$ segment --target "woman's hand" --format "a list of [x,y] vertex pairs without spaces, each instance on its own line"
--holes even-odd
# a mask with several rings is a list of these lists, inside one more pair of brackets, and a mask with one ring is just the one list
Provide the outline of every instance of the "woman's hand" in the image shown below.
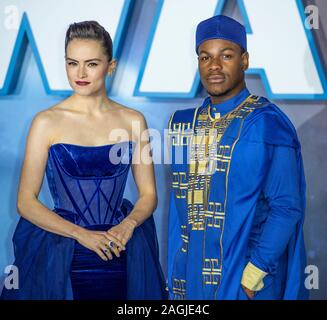
[[[80,244],[98,254],[100,258],[106,261],[108,260],[112,260],[112,252],[118,257],[120,256],[119,252],[126,249],[125,247],[117,237],[104,231],[93,231],[82,228],[78,233],[78,234],[75,238]],[[110,242],[115,244],[115,247],[109,247]]]
[[[132,236],[135,228],[137,226],[137,222],[134,220],[127,217],[122,221],[122,222],[108,230],[107,233],[110,236],[114,237],[119,240],[119,244],[120,243],[124,246],[125,246]],[[119,246],[114,240],[114,244],[118,246],[118,252],[122,251],[121,246]]]

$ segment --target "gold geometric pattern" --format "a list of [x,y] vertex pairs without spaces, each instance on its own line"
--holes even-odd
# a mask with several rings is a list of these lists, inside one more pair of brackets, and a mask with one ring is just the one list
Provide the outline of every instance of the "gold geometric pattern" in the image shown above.
[[189,145],[189,142],[193,134],[193,129],[192,131],[191,123],[173,123],[173,124],[172,128],[169,128],[168,135],[171,136],[171,141],[173,146],[184,146]]
[[214,212],[209,210],[209,204],[208,204],[210,192],[211,176],[215,173],[221,173],[225,176],[230,165],[231,157],[231,146],[227,145],[220,145],[221,139],[231,122],[236,118],[243,118],[254,110],[254,107],[249,107],[250,104],[256,101],[257,97],[251,96],[238,107],[231,112],[219,118],[212,118],[210,114],[210,107],[201,109],[198,115],[193,137],[190,140],[190,151],[187,200],[188,204],[188,220],[192,230],[205,230],[207,221],[210,225],[221,226],[224,218],[224,209],[221,216],[216,217]]
[[224,205],[223,203],[215,202],[209,202],[208,205],[208,209],[205,214],[206,226],[208,228],[212,227],[213,228],[221,228],[225,215]]
[[[187,207],[187,225],[181,225],[181,231],[182,243],[181,252],[187,253],[189,244],[189,232],[203,232],[203,253],[199,252],[199,257],[202,257],[202,277],[203,285],[216,285],[218,290],[222,273],[223,258],[222,237],[223,237],[228,187],[227,180],[234,146],[238,138],[230,145],[221,145],[221,140],[233,119],[239,119],[243,120],[257,107],[263,105],[259,102],[259,97],[250,96],[235,109],[221,117],[213,118],[210,113],[210,105],[206,108],[198,108],[194,113],[193,122],[175,122],[171,123],[174,116],[172,116],[169,127],[170,140],[176,156],[177,152],[185,152],[186,148],[188,164],[187,172],[177,170],[173,174],[173,180],[172,185],[176,199],[186,201]],[[205,249],[206,239],[206,232],[217,232],[217,237],[220,248],[215,256],[207,257]],[[211,178],[214,175],[225,180],[226,190],[220,190],[223,194],[218,197],[222,202],[218,202],[216,196],[212,196],[210,201]],[[173,278],[173,285],[174,299],[185,299],[186,285],[186,280]]]
[[226,172],[227,169],[229,165],[231,158],[231,147],[227,145],[223,146],[219,146],[218,149],[217,153],[214,155],[214,159],[216,164],[216,171],[222,172]]
[[205,230],[205,213],[203,204],[189,204],[188,207],[188,213],[189,211],[188,218],[188,222],[189,226],[192,226],[192,230],[196,230],[200,231],[201,230]]
[[181,247],[182,252],[186,253],[188,248],[189,238],[188,240],[187,226],[183,225],[181,225],[181,232],[182,242],[183,240],[182,249]]
[[[203,240],[205,244],[206,229],[217,229],[217,236],[219,240],[220,249],[215,258],[211,258],[206,257],[205,247],[203,247],[202,258],[202,276],[204,285],[218,285],[220,281],[222,266],[222,260],[223,253],[222,242],[225,213],[225,203],[213,202],[209,200],[210,194],[211,180],[212,174],[221,174],[226,181],[230,165],[232,149],[231,145],[220,145],[221,139],[232,121],[236,118],[243,119],[255,109],[247,106],[254,101],[255,97],[250,97],[237,108],[222,117],[216,118],[212,118],[210,114],[210,106],[201,110],[197,119],[198,120],[194,129],[194,136],[190,141],[190,153],[188,193],[188,219],[189,225],[192,231],[204,231]],[[227,198],[227,189],[225,194],[219,198]]]
[[174,300],[185,300],[186,288],[186,280],[173,278],[173,284],[172,282],[173,288]]
[[187,197],[187,195],[188,185],[186,172],[173,172],[173,177],[172,188],[176,190],[175,191],[176,198],[181,198],[183,199]]
[[218,259],[204,259],[203,271],[202,272],[203,277],[203,281],[205,285],[218,285],[219,283],[220,278],[221,274],[221,267],[218,263]]

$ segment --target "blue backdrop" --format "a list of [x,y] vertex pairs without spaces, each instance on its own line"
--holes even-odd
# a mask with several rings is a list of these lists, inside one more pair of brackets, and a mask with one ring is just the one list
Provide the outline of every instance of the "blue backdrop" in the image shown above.
[[[32,119],[36,113],[62,100],[66,96],[50,95],[46,93],[36,61],[30,46],[27,46],[21,66],[16,70],[17,82],[15,89],[9,94],[0,97],[0,213],[1,217],[0,232],[0,277],[5,277],[4,268],[13,262],[13,254],[11,239],[18,217],[16,209],[16,199],[20,173],[24,152],[26,135]],[[325,160],[327,155],[327,101],[302,100],[279,100],[275,103],[287,114],[297,129],[302,146],[308,189],[305,234],[309,263],[319,267],[319,290],[311,290],[311,298],[327,299],[327,256],[325,245],[327,238],[325,231],[327,224],[327,216],[325,212],[327,205],[327,193],[326,180],[327,164]],[[112,99],[142,112],[147,120],[149,128],[155,128],[162,132],[166,128],[170,115],[175,110],[198,106],[206,93],[201,89],[194,99],[137,97],[133,95],[151,26],[158,2],[154,0],[134,0],[132,9],[124,36],[117,71],[111,82],[109,93]],[[168,199],[170,184],[169,166],[164,164],[156,164],[155,169],[159,203],[154,215],[157,227],[162,265],[166,273]],[[318,30],[312,30],[325,75],[326,71],[327,41],[327,2],[323,0],[309,1],[318,6],[320,11],[320,26]],[[260,77],[255,75],[247,75],[248,89],[258,95],[268,96]],[[229,0],[224,9],[224,13],[242,19],[236,0]],[[127,185],[125,197],[135,202],[137,194],[131,175]],[[50,197],[45,181],[40,197],[45,204],[52,206]],[[7,45],[0,40],[0,47]],[[161,61],[160,63],[169,63],[169,61]]]

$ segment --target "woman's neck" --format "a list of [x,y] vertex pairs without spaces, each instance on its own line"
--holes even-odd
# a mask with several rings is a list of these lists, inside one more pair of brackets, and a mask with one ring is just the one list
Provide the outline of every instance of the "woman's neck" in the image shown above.
[[86,114],[93,115],[97,115],[95,114],[101,113],[111,105],[111,101],[109,99],[106,94],[106,92],[97,95],[87,96],[83,96],[75,94],[71,96],[70,101],[72,105],[76,106],[76,110],[78,107],[78,110]]

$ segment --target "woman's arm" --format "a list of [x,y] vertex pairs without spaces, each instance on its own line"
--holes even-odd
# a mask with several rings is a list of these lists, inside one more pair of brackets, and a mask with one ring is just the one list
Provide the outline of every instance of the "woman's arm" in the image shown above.
[[140,225],[155,211],[157,204],[157,196],[152,155],[151,146],[146,121],[142,115],[140,118],[141,137],[138,138],[136,144],[133,158],[132,169],[133,176],[139,193],[139,197],[132,211],[126,219],[133,221],[136,226]]
[[20,214],[24,218],[39,227],[47,231],[55,233],[59,235],[75,239],[88,248],[96,252],[102,259],[107,260],[104,251],[109,240],[114,240],[119,246],[123,247],[119,240],[113,237],[108,236],[105,232],[93,232],[74,224],[64,219],[44,206],[38,199],[38,197],[44,176],[45,169],[48,157],[48,152],[51,142],[50,134],[53,121],[52,111],[48,110],[38,114],[34,119],[31,126],[27,141],[24,160],[20,180],[17,203],[17,207]]
[[143,223],[146,219],[150,217],[157,205],[157,196],[154,172],[153,163],[147,125],[143,115],[139,114],[137,120],[140,124],[141,137],[137,137],[135,133],[133,140],[136,142],[132,163],[132,173],[139,193],[139,197],[131,213],[118,225],[110,229],[108,232],[114,235],[125,245],[131,237],[135,228]]

